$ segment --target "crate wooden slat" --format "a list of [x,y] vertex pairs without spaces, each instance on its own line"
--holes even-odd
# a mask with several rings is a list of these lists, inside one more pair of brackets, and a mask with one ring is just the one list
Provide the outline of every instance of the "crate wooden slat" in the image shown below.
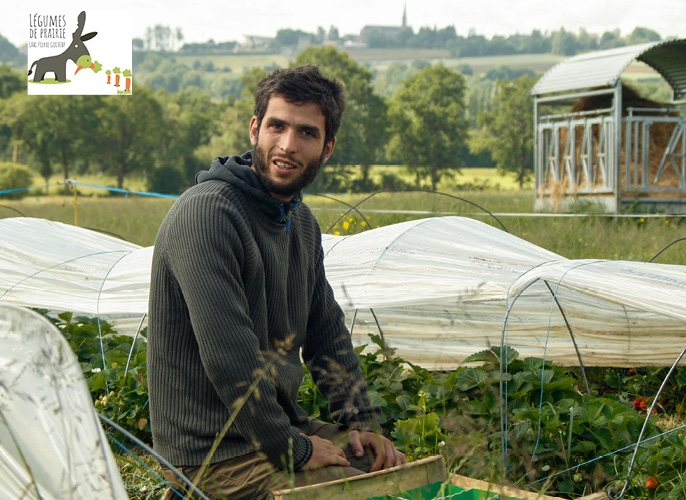
[[394,494],[399,492],[421,487],[431,483],[447,481],[445,462],[442,456],[435,456],[387,469],[354,477],[349,479],[344,479],[308,486],[271,492],[275,500],[363,500],[368,498]]
[[[503,496],[519,497],[522,500],[560,500],[560,497],[551,496],[540,493],[532,492],[513,487],[493,484],[480,480],[458,475],[451,475],[450,480],[451,484],[467,489],[476,489],[484,491],[496,492]],[[604,492],[599,492],[577,499],[578,500],[607,500],[608,498]]]
[[[428,485],[437,482],[449,482],[458,487],[498,493],[503,496],[517,497],[523,500],[560,500],[560,498],[507,486],[491,484],[487,482],[458,475],[447,476],[445,462],[442,456],[435,456],[385,470],[361,475],[356,477],[289,489],[285,489],[272,492],[272,500],[365,500],[369,498],[395,494]],[[607,494],[600,492],[576,500],[607,500]]]

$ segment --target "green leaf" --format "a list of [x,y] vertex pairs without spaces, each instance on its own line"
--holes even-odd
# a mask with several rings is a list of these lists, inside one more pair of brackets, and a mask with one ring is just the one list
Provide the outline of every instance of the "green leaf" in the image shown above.
[[572,447],[572,451],[582,453],[585,455],[596,450],[597,447],[595,443],[590,441],[579,441]]
[[484,371],[479,369],[468,368],[459,375],[456,382],[457,387],[462,391],[466,391],[483,385],[489,378],[488,374]]
[[469,356],[464,359],[463,363],[478,362],[497,362],[498,359],[493,351],[489,349],[480,351]]

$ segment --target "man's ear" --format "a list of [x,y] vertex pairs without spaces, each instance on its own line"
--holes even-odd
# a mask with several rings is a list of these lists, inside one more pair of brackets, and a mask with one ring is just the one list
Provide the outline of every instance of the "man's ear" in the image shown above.
[[257,144],[259,130],[258,127],[258,121],[256,116],[253,116],[250,122],[250,140],[253,147],[255,147]]
[[335,146],[336,140],[334,137],[332,140],[326,143],[325,143],[323,151],[323,163],[327,163],[326,162],[333,152]]

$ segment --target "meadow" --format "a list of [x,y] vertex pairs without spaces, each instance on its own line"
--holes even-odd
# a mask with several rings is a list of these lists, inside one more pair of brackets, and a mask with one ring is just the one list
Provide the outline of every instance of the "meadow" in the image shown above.
[[[442,193],[420,192],[380,192],[375,194],[341,193],[325,194],[306,193],[304,199],[317,216],[323,232],[349,234],[412,219],[451,215],[473,217],[570,259],[623,259],[648,261],[669,244],[686,235],[686,217],[655,214],[615,214],[593,213],[594,207],[581,203],[571,208],[573,213],[537,214],[534,210],[535,195],[531,186],[520,191],[510,177],[501,176],[493,169],[463,169],[462,173],[440,186]],[[57,185],[57,179],[51,179],[50,195],[30,196],[20,200],[0,200],[0,218],[22,215],[53,220],[105,232],[142,246],[153,245],[158,226],[175,200],[137,195],[111,194],[104,190],[79,186],[77,196],[64,194],[64,186]],[[668,264],[683,264],[686,260],[686,242],[679,242],[660,255],[657,262]],[[114,180],[101,176],[81,176],[78,182],[100,186],[115,186]],[[144,179],[129,179],[124,187],[132,191],[144,191]],[[451,185],[472,186],[467,190],[449,190]],[[400,167],[379,167],[371,176],[380,175],[384,169],[396,169]],[[349,210],[351,206],[359,203],[357,210]]]
[[203,66],[211,62],[216,70],[228,69],[238,77],[248,69],[256,67],[284,67],[288,66],[289,60],[286,56],[275,54],[245,54],[223,55],[212,54],[210,55],[185,55],[176,53],[172,56],[179,62],[192,68],[197,61]]

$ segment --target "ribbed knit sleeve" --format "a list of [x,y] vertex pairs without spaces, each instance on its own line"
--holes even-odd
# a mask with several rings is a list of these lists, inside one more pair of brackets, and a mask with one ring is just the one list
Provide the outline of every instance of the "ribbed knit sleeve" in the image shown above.
[[202,190],[217,189],[205,182],[194,196],[187,196],[170,212],[162,227],[156,244],[151,292],[151,340],[155,350],[150,365],[154,372],[155,396],[150,398],[161,447],[171,455],[176,466],[198,461],[198,450],[207,447],[207,438],[215,436],[228,420],[233,419],[227,437],[239,443],[221,452],[219,458],[241,453],[240,437],[253,449],[262,451],[276,467],[284,468],[289,463],[297,470],[311,458],[312,446],[310,439],[302,436],[278,401],[277,388],[283,368],[279,354],[269,351],[265,333],[268,329],[266,308],[255,307],[264,297],[264,283],[256,272],[251,272],[250,263],[260,262],[259,248],[248,238],[251,233],[244,212],[224,196]]
[[380,408],[371,405],[367,392],[367,384],[362,375],[359,365],[359,358],[353,347],[350,333],[344,324],[344,315],[334,296],[333,291],[325,276],[322,247],[319,243],[316,254],[315,285],[310,315],[308,321],[308,336],[303,348],[303,358],[318,388],[327,399],[332,417],[342,429],[353,428],[353,429],[379,431],[379,420]]

